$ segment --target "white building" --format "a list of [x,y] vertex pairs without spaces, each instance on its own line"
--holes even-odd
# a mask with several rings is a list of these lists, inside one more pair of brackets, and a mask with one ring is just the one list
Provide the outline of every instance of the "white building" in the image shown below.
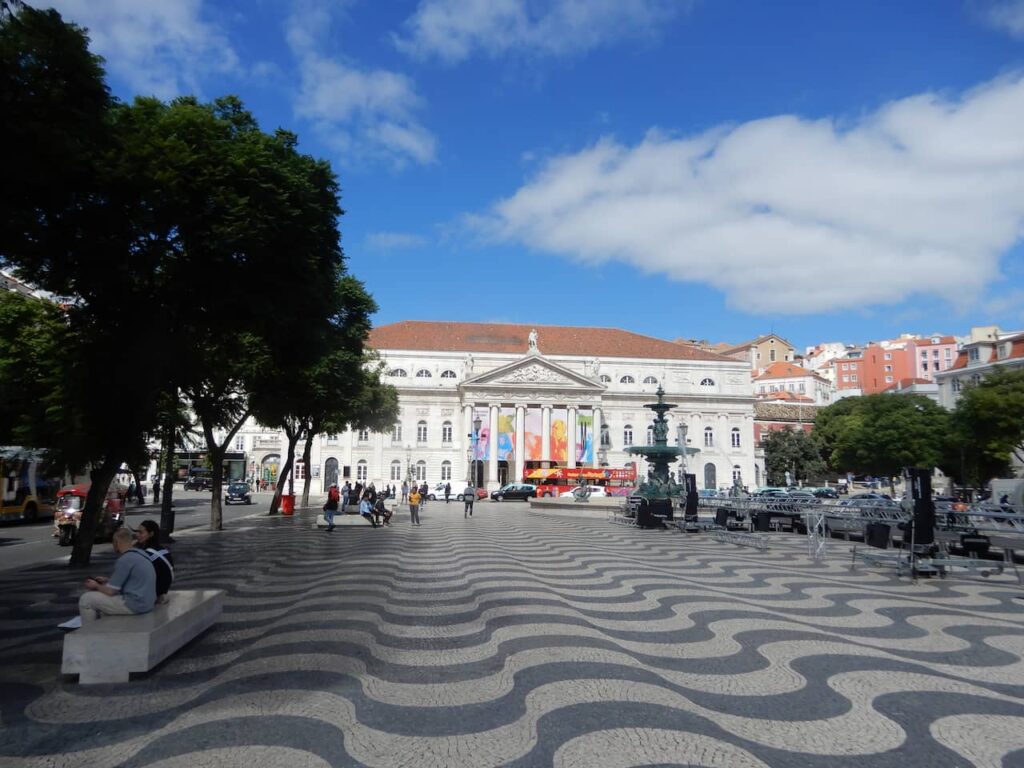
[[[398,389],[400,418],[391,430],[382,434],[361,431],[318,437],[311,457],[312,491],[319,494],[333,481],[399,485],[407,477],[430,483],[451,481],[453,488],[467,480],[472,456],[477,481],[489,490],[522,477],[524,470],[543,467],[622,466],[635,459],[641,476],[647,472],[642,460],[624,452],[627,445],[649,443],[653,413],[642,405],[653,401],[659,385],[665,389],[665,401],[680,406],[670,413],[670,443],[676,440],[678,426],[686,425],[689,445],[700,450],[688,463],[700,487],[729,487],[737,475],[747,484],[754,477],[753,406],[748,364],[694,347],[616,329],[546,326],[522,325],[405,321],[373,329],[369,343],[386,363],[386,381]],[[257,430],[239,434],[256,468],[283,457],[284,440]],[[481,423],[474,446],[474,421]],[[297,484],[307,468],[298,468]]]
[[934,379],[938,387],[938,402],[948,409],[954,409],[963,385],[969,382],[978,382],[991,371],[998,369],[1015,369],[1024,368],[1024,332],[1007,333],[995,326],[972,327],[970,337],[963,344],[952,366],[935,374]]
[[827,379],[794,363],[780,362],[770,365],[753,380],[756,397],[761,400],[777,400],[808,403],[821,406],[830,404],[833,399],[834,387]]

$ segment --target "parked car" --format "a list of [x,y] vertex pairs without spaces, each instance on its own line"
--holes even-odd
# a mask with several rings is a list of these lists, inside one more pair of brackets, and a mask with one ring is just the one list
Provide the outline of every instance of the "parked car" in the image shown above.
[[[604,497],[608,496],[606,488],[602,486],[590,485],[589,488],[591,497]],[[572,497],[575,491],[578,486],[572,488],[559,493],[559,497]]]
[[184,481],[184,490],[212,490],[213,484],[211,475],[207,472],[194,472]]
[[233,482],[228,485],[224,500],[225,505],[233,503],[238,503],[251,504],[252,502],[249,485],[243,482]]
[[824,488],[816,488],[812,490],[813,495],[818,498],[825,499],[839,499],[839,494],[835,488],[822,487]]
[[532,484],[524,483],[510,483],[495,491],[490,494],[492,500],[498,501],[511,500],[522,500],[530,498],[535,498],[537,495],[537,486]]
[[806,503],[814,503],[819,501],[818,497],[810,491],[798,490],[798,491],[789,491],[785,500]]

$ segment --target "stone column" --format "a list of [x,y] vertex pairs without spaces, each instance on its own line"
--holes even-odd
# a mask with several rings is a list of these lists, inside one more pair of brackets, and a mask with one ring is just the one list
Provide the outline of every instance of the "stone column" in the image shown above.
[[592,410],[593,420],[593,438],[592,461],[592,466],[596,468],[600,466],[599,453],[601,449],[601,430],[602,424],[601,420],[602,416],[601,409],[595,406]]
[[542,434],[542,447],[541,458],[544,468],[550,468],[551,452],[550,436],[551,428],[551,407],[545,404],[542,408],[542,424],[541,428]]
[[498,480],[498,426],[499,406],[495,405],[489,405],[489,455],[488,490],[495,490],[499,487]]
[[514,463],[515,481],[522,481],[525,468],[525,418],[526,406],[522,405],[516,405],[515,412],[515,446]]
[[467,482],[472,479],[471,461],[467,459],[468,451],[472,448],[473,412],[473,404],[465,404],[463,407],[463,421],[462,438],[459,442],[463,447],[462,453],[463,459],[466,463],[465,470],[465,475]]
[[567,456],[566,467],[571,469],[576,467],[576,423],[577,407],[570,405],[567,409]]

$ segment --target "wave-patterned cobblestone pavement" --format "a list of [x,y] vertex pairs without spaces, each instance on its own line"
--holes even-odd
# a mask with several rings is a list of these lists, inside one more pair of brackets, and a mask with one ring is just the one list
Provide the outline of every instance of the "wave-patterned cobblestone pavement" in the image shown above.
[[[533,516],[520,505],[479,504],[475,518],[465,521],[456,505],[428,504],[419,529],[396,517],[391,529],[341,528],[331,534],[312,529],[311,518],[241,520],[221,534],[181,535],[175,548],[180,587],[223,587],[228,593],[223,621],[154,671],[126,685],[82,686],[60,679],[60,621],[74,613],[80,575],[49,567],[0,578],[0,767],[30,766],[456,766],[722,766],[726,768],[808,766],[889,767],[1024,766],[1024,602],[1013,578],[953,578],[912,583],[885,570],[851,566],[846,545],[838,545],[823,565],[808,560],[802,539],[779,534],[766,554],[685,534],[620,528],[600,521]],[[106,556],[97,558],[96,572],[110,568]]]

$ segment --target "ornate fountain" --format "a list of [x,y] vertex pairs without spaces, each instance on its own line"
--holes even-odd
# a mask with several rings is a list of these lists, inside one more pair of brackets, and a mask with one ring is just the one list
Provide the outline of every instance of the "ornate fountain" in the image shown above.
[[[659,385],[656,403],[649,403],[642,406],[655,412],[652,431],[653,435],[653,445],[631,446],[626,449],[628,453],[643,456],[647,461],[650,468],[648,476],[639,486],[637,495],[643,499],[639,522],[643,525],[662,518],[672,520],[676,501],[686,499],[688,491],[685,484],[674,482],[669,473],[669,465],[677,461],[679,457],[685,453],[696,453],[696,449],[689,449],[682,445],[672,446],[668,445],[668,423],[664,415],[677,406],[664,403],[664,389]],[[689,490],[695,497],[695,487]]]

